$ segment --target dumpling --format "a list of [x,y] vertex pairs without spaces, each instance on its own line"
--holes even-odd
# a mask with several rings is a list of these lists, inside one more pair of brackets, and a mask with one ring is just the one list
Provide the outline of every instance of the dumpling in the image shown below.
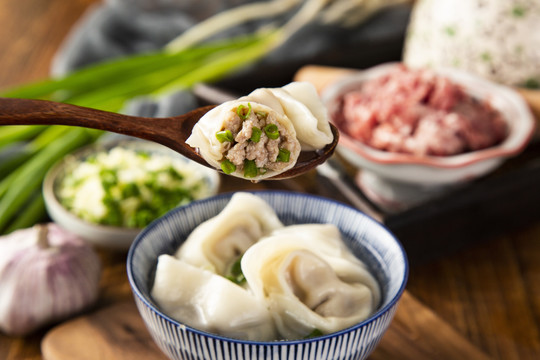
[[338,230],[332,225],[315,225],[299,225],[278,230],[268,237],[260,241],[248,249],[242,258],[241,265],[246,280],[256,296],[267,301],[280,337],[288,340],[304,338],[316,331],[331,333],[353,325],[365,319],[375,311],[380,299],[380,290],[378,284],[362,262],[355,257],[341,241]]
[[233,338],[257,341],[273,341],[276,337],[275,327],[269,312],[265,304],[256,298],[247,290],[222,277],[211,272],[188,264],[169,255],[159,255],[151,296],[164,313],[180,322],[201,330]]
[[223,276],[228,276],[233,266],[248,248],[265,236],[269,235],[272,231],[283,227],[282,223],[267,202],[255,195],[244,192],[237,192],[231,198],[227,205],[219,214],[196,227],[176,252],[176,257],[191,264]]
[[261,88],[239,99],[226,102],[213,109],[203,116],[194,127],[190,136],[186,141],[190,146],[198,149],[202,157],[211,165],[227,174],[256,181],[277,175],[293,167],[299,157],[301,150],[317,150],[332,142],[333,138],[326,110],[313,85],[307,82],[303,83],[297,82],[281,88]]

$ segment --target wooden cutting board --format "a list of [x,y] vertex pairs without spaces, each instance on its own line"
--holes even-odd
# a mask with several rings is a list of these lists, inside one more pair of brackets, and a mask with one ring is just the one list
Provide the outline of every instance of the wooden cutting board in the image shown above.
[[[45,360],[129,360],[167,360],[157,347],[146,329],[133,301],[126,301],[96,311],[64,323],[50,330],[42,340],[42,353]],[[390,328],[370,357],[371,360],[393,359],[398,360],[453,360],[457,359],[480,360],[488,360],[488,357],[429,309],[407,292],[405,292]]]

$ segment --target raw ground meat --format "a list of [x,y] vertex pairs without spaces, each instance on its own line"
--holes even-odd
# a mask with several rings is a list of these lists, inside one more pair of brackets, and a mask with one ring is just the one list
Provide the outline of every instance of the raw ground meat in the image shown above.
[[342,116],[337,119],[346,133],[372,147],[380,150],[418,155],[448,156],[489,147],[499,143],[507,136],[507,126],[501,114],[486,102],[482,102],[470,96],[459,86],[427,69],[410,69],[402,65],[386,74],[367,82],[359,90],[348,93],[343,97]]

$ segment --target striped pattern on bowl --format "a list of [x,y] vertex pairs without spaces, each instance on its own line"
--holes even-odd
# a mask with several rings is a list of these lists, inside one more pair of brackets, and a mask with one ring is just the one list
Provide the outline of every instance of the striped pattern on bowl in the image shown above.
[[285,225],[305,223],[333,223],[341,230],[344,240],[354,253],[365,262],[381,286],[382,298],[379,308],[371,317],[356,325],[332,334],[305,340],[262,342],[238,340],[212,334],[192,328],[169,317],[160,311],[150,296],[152,281],[158,256],[164,253],[173,253],[197,225],[219,213],[228,202],[232,194],[224,194],[196,202],[174,210],[150,225],[139,234],[130,249],[127,261],[128,276],[138,309],[151,335],[159,347],[170,359],[195,360],[230,360],[325,359],[366,359],[376,346],[392,320],[400,297],[404,290],[408,274],[408,263],[402,246],[388,230],[372,219],[355,209],[330,199],[301,193],[273,191],[258,191],[254,193],[269,203]]

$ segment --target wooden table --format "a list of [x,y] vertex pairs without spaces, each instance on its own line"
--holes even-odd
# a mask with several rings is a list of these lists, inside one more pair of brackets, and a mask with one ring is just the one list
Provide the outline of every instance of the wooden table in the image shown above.
[[[476,347],[493,359],[540,359],[540,222],[517,231],[499,235],[428,263],[412,264],[407,288],[409,293],[430,309]],[[0,2],[0,84],[1,88],[36,80],[46,77],[52,57],[71,27],[88,6],[98,1],[92,0],[19,0]],[[101,255],[105,265],[99,305],[104,305],[132,298],[125,274],[125,254],[116,254],[102,251]],[[224,179],[222,191],[268,187],[317,193],[347,201],[332,190],[320,185],[315,174],[309,174],[295,180],[255,185],[241,181]],[[40,346],[43,332],[24,338],[8,337],[0,334],[0,359],[12,360],[29,359],[41,359]]]

